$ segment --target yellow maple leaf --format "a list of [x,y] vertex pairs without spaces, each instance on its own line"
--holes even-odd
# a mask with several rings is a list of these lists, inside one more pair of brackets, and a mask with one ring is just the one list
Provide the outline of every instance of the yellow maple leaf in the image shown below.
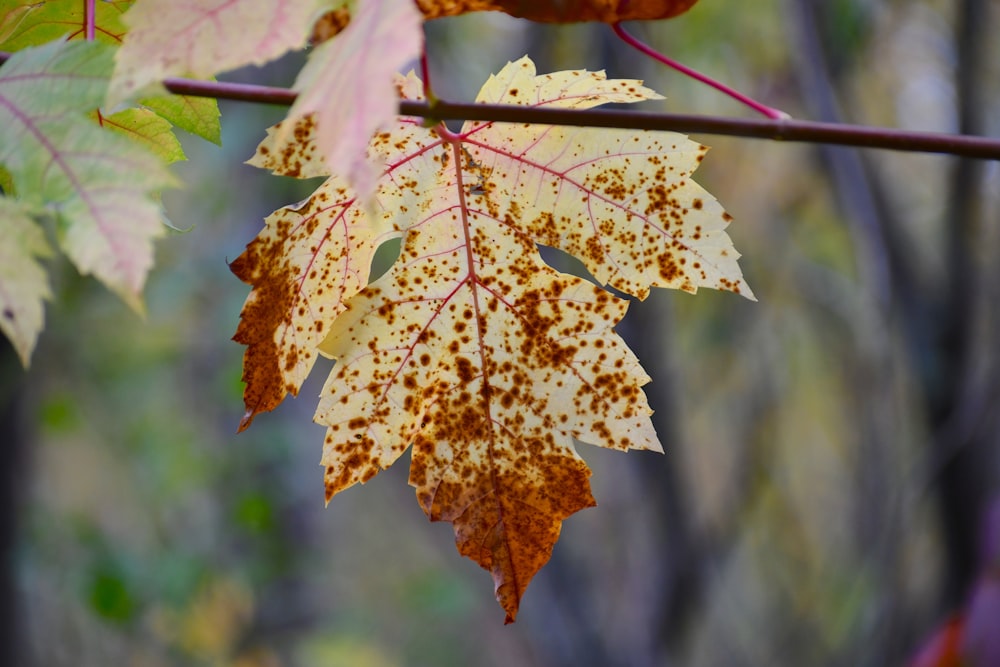
[[[559,247],[581,257],[598,280],[642,298],[656,285],[693,290],[705,285],[751,295],[736,263],[738,256],[724,230],[729,218],[712,197],[689,179],[706,149],[676,134],[469,122],[454,136],[423,127],[421,119],[403,118],[373,139],[368,152],[386,164],[370,209],[359,205],[334,176],[309,201],[290,212],[280,210],[233,268],[253,286],[239,329],[258,332],[245,360],[248,416],[277,404],[252,404],[269,390],[296,392],[314,359],[312,346],[338,361],[324,387],[314,420],[328,427],[322,456],[327,498],[388,468],[411,446],[410,481],[428,518],[453,522],[458,550],[492,573],[499,602],[512,622],[527,584],[550,556],[564,518],[595,503],[589,488],[590,471],[575,449],[574,440],[617,449],[660,450],[642,387],[650,379],[612,327],[626,314],[627,302],[582,279],[555,272],[538,257],[536,243]],[[636,80],[607,80],[602,72],[571,71],[539,76],[526,57],[507,66],[484,86],[478,101],[581,108],[659,97]],[[301,143],[273,151],[272,132],[257,153],[256,164],[284,173],[322,174],[308,117],[293,128]],[[401,256],[384,276],[364,287],[373,247],[393,234],[402,236]],[[402,98],[420,99],[421,82],[411,73],[396,84]],[[323,211],[316,201],[334,188],[339,206]],[[310,283],[312,271],[355,278]],[[257,378],[256,363],[266,363],[271,370]],[[321,248],[349,239],[333,254]]]

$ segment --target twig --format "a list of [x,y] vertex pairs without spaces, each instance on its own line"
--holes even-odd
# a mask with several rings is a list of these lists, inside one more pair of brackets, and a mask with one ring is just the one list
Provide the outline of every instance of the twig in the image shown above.
[[402,115],[427,117],[439,120],[465,119],[470,120],[669,131],[738,136],[753,138],[877,148],[901,151],[944,153],[986,159],[1000,160],[1000,138],[907,131],[889,128],[792,120],[762,120],[693,115],[606,110],[579,110],[517,106],[438,102],[432,106],[421,102],[402,101],[399,108]]
[[[1000,160],[1000,138],[911,131],[869,126],[812,122],[788,119],[772,120],[743,119],[713,116],[639,112],[615,110],[581,110],[436,101],[433,105],[423,102],[401,101],[399,107],[402,115],[444,120],[468,120],[684,132],[823,144],[844,145],[902,151],[950,154],[981,159]],[[289,89],[248,84],[202,81],[180,78],[168,78],[163,83],[168,91],[178,94],[288,106],[294,102],[297,93]],[[10,54],[0,53],[0,64],[8,58]]]
[[[1000,138],[907,131],[889,128],[792,120],[763,120],[694,115],[638,112],[619,110],[581,110],[531,107],[515,105],[495,105],[438,101],[432,105],[425,102],[400,101],[400,114],[442,120],[470,120],[686,132],[788,141],[855,146],[903,151],[941,153],[985,159],[1000,160]],[[166,88],[174,93],[260,103],[288,105],[294,103],[295,93],[288,89],[242,84],[171,78],[164,82]]]
[[290,106],[294,103],[298,93],[290,89],[285,88],[236,83],[207,81],[179,78],[168,78],[163,81],[164,87],[169,91],[176,94],[200,97],[211,97],[234,101]]

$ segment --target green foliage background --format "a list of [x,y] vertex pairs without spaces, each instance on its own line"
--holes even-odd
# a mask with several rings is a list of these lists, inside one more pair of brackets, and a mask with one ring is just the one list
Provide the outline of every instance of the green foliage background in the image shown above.
[[[82,280],[61,259],[52,264],[56,297],[30,372],[6,371],[4,387],[19,386],[24,438],[16,556],[26,665],[388,666],[393,665],[898,665],[963,594],[946,575],[950,560],[934,484],[963,446],[997,436],[1000,179],[995,163],[976,171],[970,306],[976,312],[966,344],[970,360],[952,386],[957,397],[952,448],[938,448],[925,389],[941,363],[928,343],[924,357],[911,353],[912,337],[934,339],[933,317],[922,332],[904,317],[906,299],[933,306],[948,297],[954,158],[867,152],[860,172],[840,174],[830,154],[811,146],[697,137],[714,147],[698,176],[737,219],[730,231],[759,304],[727,294],[659,292],[633,307],[621,328],[655,379],[647,388],[667,454],[619,454],[585,446],[600,507],[568,519],[552,562],[531,584],[516,625],[503,628],[486,576],[456,553],[448,526],[428,524],[411,496],[404,463],[323,507],[319,428],[309,423],[323,373],[318,369],[301,394],[239,436],[241,347],[230,341],[247,288],[226,269],[272,209],[305,196],[309,187],[241,165],[282,110],[224,103],[222,148],[185,136],[187,162],[172,167],[186,187],[165,197],[168,216],[182,232],[160,241],[147,292],[148,316],[142,321],[92,279]],[[842,120],[942,131],[957,130],[955,3],[944,0],[801,2],[705,0],[682,19],[635,29],[663,51],[799,117],[818,117],[816,86],[825,82],[839,97]],[[438,95],[470,100],[489,72],[528,51],[544,70],[587,67],[642,79],[669,98],[657,108],[680,112],[747,113],[711,90],[640,59],[598,26],[540,27],[500,16],[468,16],[427,26]],[[991,44],[978,78],[987,133],[1000,133],[1000,52]],[[820,35],[830,66],[821,73],[803,63],[810,38],[798,13],[802,6],[823,7]],[[287,86],[300,61],[294,59],[227,78]],[[913,277],[904,290],[886,277],[887,256],[903,254]],[[983,460],[984,489],[998,490],[996,447]],[[895,221],[881,246],[866,220]],[[873,197],[876,214],[863,210],[862,193]],[[1000,30],[995,2],[987,34]]]

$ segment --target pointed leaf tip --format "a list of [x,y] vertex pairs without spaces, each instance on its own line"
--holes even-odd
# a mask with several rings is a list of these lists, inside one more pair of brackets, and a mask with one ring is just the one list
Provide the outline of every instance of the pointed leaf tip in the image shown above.
[[247,409],[241,419],[239,423],[237,433],[240,433],[247,429],[251,424],[254,418],[256,413],[251,409]]

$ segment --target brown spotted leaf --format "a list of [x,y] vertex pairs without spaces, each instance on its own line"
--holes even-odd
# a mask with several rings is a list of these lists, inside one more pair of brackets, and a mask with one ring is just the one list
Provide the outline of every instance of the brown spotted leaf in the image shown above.
[[[564,518],[594,503],[588,484],[589,471],[574,449],[573,439],[623,449],[659,449],[641,386],[649,380],[634,356],[611,329],[624,314],[627,304],[583,279],[558,274],[540,260],[530,240],[474,209],[454,206],[455,191],[466,188],[461,171],[451,168],[438,176],[430,206],[408,231],[402,256],[391,271],[348,302],[348,309],[335,322],[321,350],[339,361],[324,389],[316,418],[329,427],[323,454],[328,498],[357,482],[367,481],[413,445],[410,480],[429,519],[453,522],[459,551],[493,573],[497,597],[512,622],[527,583],[549,557]],[[463,162],[460,149],[450,147],[455,161]]]
[[[308,224],[302,221],[318,210],[316,200],[333,179],[306,203],[274,217],[233,268],[254,286],[236,337],[251,346],[247,350],[248,414],[272,407],[286,391],[296,391],[315,358],[309,343],[338,361],[324,388],[314,420],[328,427],[323,453],[327,499],[388,467],[412,446],[410,480],[429,519],[452,522],[459,551],[492,573],[499,602],[512,622],[529,581],[550,556],[565,517],[595,504],[589,488],[589,469],[576,452],[575,440],[616,449],[660,449],[641,387],[650,379],[613,329],[628,305],[591,282],[555,272],[539,258],[535,245],[542,242],[578,254],[598,279],[641,297],[655,284],[689,290],[708,285],[749,294],[736,263],[737,255],[723,229],[729,221],[713,198],[689,180],[705,149],[676,134],[469,123],[454,137],[423,127],[421,119],[403,118],[373,138],[368,154],[385,165],[371,207],[357,206],[348,191],[337,184],[340,224],[325,217]],[[658,97],[635,81],[607,80],[602,73],[579,71],[536,76],[530,60],[521,59],[490,79],[479,96],[484,101],[579,108]],[[258,165],[287,174],[320,175],[313,129],[307,118],[290,129],[302,140],[297,146],[273,143],[271,132],[254,159]],[[360,282],[375,246],[394,233],[402,236],[401,256],[386,274],[366,287]],[[418,99],[421,83],[412,74],[396,84],[403,98]],[[343,275],[349,265],[352,282],[311,277]],[[266,408],[251,402],[272,390]],[[271,369],[258,374],[256,362]]]
[[[254,287],[245,303],[234,340],[247,346],[243,371],[245,412],[239,430],[247,428],[256,414],[274,409],[290,393],[295,396],[316,361],[316,348],[343,307],[343,302],[366,286],[375,249],[384,242],[400,234],[393,230],[393,216],[400,205],[393,180],[384,178],[377,188],[373,206],[366,206],[339,175],[330,176],[327,161],[318,146],[314,116],[299,118],[287,128],[282,123],[270,128],[249,164],[286,176],[298,178],[329,177],[306,201],[280,209],[267,218],[265,228],[230,266],[235,275]],[[422,96],[420,83],[414,76],[396,83],[399,94],[414,100]],[[411,124],[403,128],[409,132],[422,131]],[[388,190],[392,204],[382,203]]]

